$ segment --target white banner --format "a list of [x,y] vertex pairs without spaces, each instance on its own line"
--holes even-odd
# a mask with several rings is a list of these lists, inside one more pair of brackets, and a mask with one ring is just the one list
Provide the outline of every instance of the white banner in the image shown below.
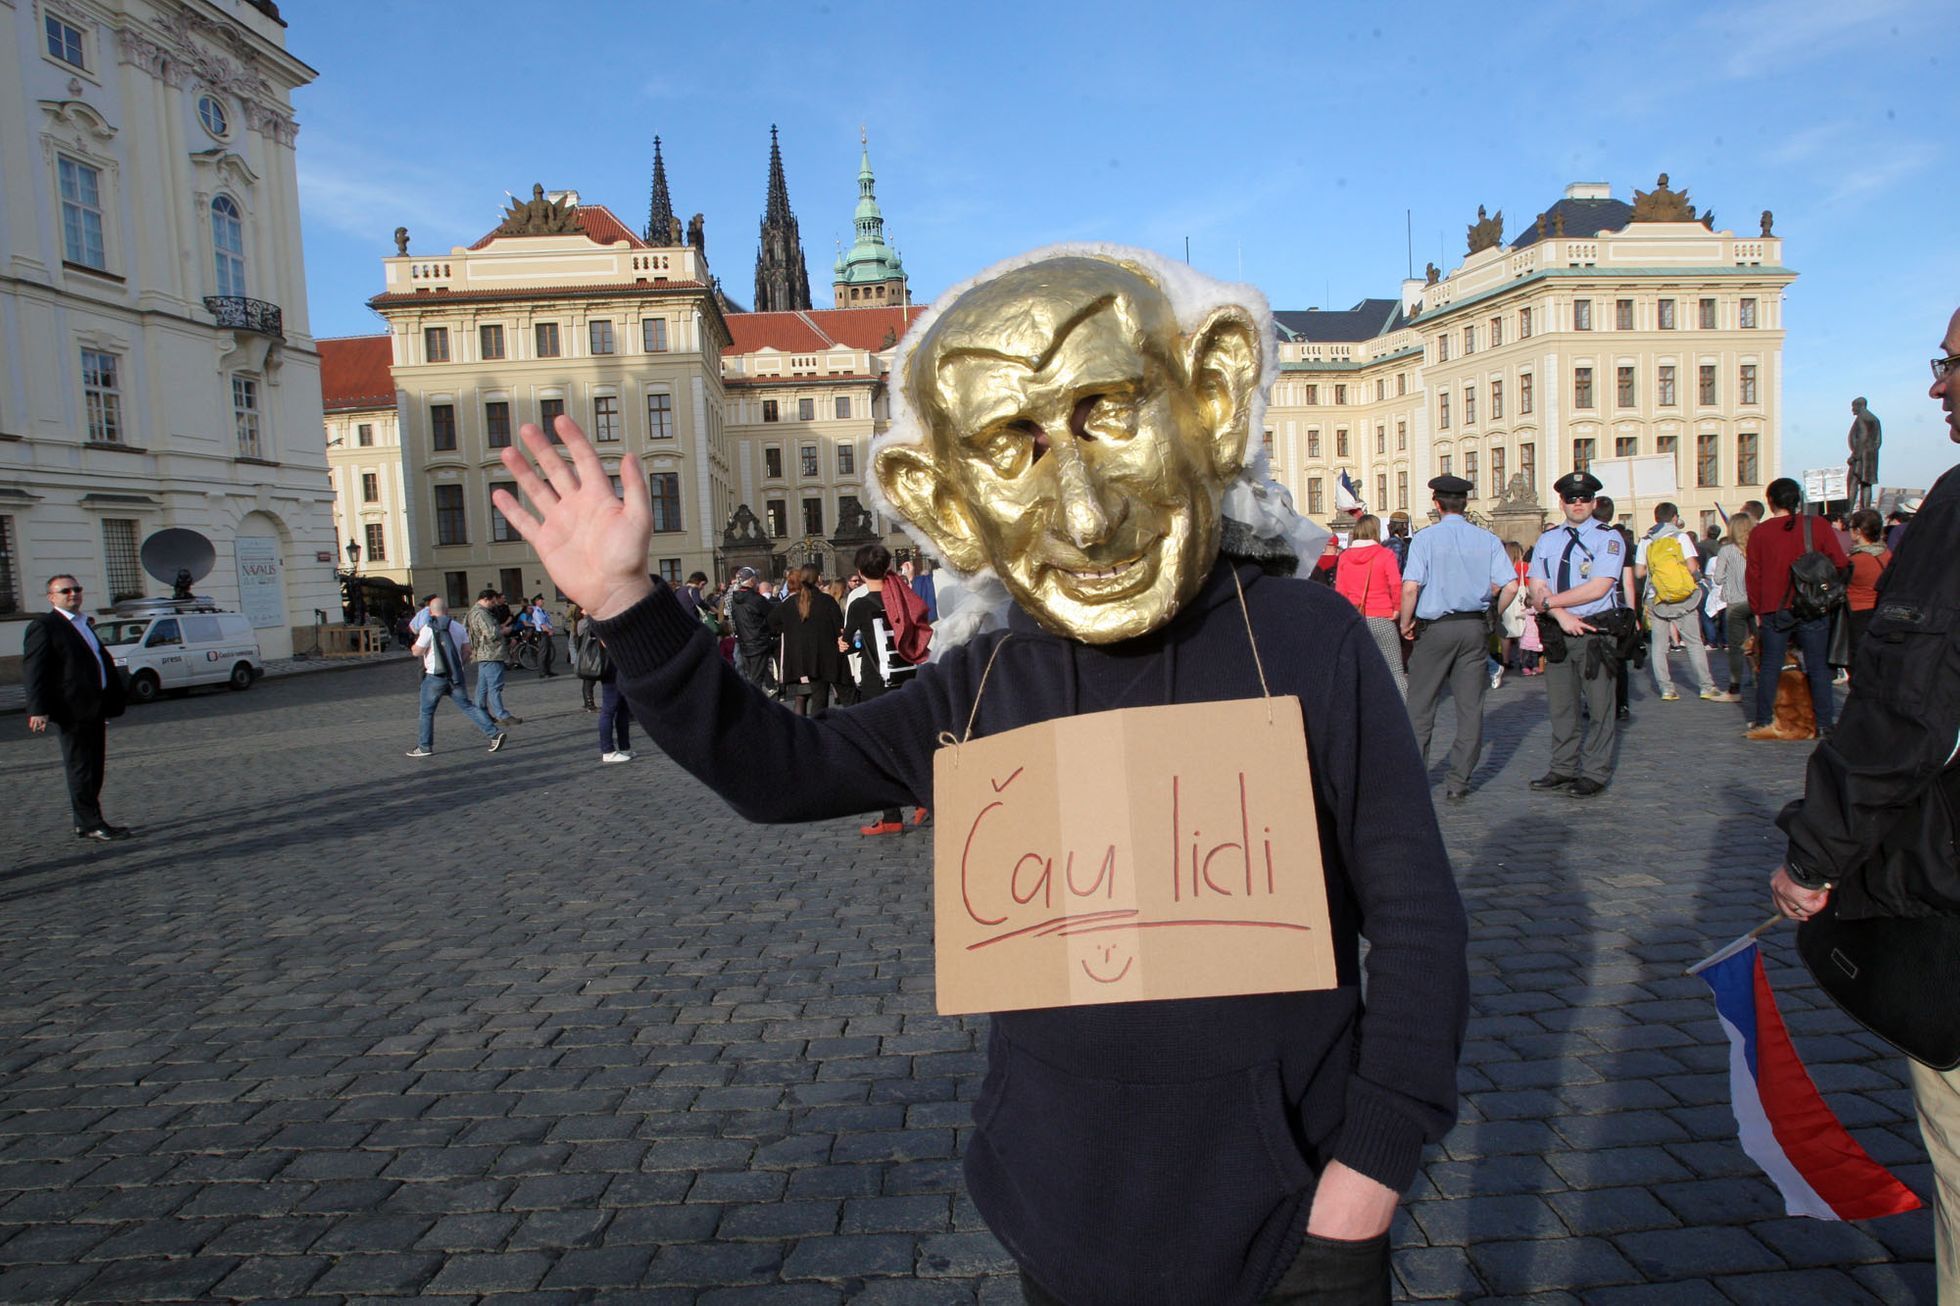
[[245,614],[254,628],[278,627],[287,624],[280,570],[280,543],[276,538],[239,536],[234,541],[241,612]]

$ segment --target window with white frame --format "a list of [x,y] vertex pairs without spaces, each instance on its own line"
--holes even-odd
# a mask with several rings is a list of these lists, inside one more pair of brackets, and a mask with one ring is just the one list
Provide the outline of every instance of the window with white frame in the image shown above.
[[80,70],[86,71],[83,31],[53,13],[45,13],[44,20],[45,48],[49,56]]
[[263,457],[261,434],[258,382],[254,379],[235,375],[232,379],[232,392],[238,457],[255,459]]
[[101,170],[64,155],[58,157],[57,166],[61,205],[64,261],[99,270],[108,270],[104,227]]
[[600,442],[616,442],[620,439],[619,402],[617,396],[601,395],[595,397],[593,418],[595,439]]
[[216,279],[216,295],[243,297],[246,293],[245,256],[242,215],[237,205],[230,197],[219,195],[210,205]]
[[83,387],[89,441],[100,443],[122,443],[122,430],[119,379],[119,358],[114,354],[84,347],[81,351]]

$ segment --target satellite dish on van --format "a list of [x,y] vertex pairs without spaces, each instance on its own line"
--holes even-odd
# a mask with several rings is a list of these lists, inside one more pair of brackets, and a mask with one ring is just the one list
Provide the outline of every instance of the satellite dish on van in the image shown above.
[[145,539],[140,551],[140,560],[145,571],[154,578],[173,586],[173,598],[180,601],[192,599],[191,587],[211,571],[216,561],[216,552],[212,542],[200,533],[186,528],[169,528],[154,533]]

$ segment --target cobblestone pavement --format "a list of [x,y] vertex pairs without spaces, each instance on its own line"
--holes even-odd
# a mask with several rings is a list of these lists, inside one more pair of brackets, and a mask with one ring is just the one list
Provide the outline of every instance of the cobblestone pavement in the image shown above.
[[[142,839],[104,847],[72,839],[54,744],[0,718],[0,773],[8,777],[0,897],[0,1300],[345,1299],[408,1295],[514,1301],[1015,1303],[1012,1268],[962,1192],[958,1162],[982,1065],[980,1022],[932,1015],[927,837],[861,841],[849,820],[785,829],[747,825],[656,753],[604,768],[574,680],[512,679],[511,708],[528,719],[496,757],[450,708],[438,718],[438,756],[414,762],[414,669],[384,665],[161,702],[113,725],[106,808]],[[1743,743],[1738,708],[1638,695],[1617,783],[1589,804],[1525,791],[1548,755],[1541,682],[1514,679],[1491,696],[1487,753],[1472,800],[1441,815],[1473,918],[1473,997],[1460,1124],[1428,1157],[1396,1231],[1399,1291],[1411,1298],[1616,1302],[1931,1302],[1927,1213],[1851,1226],[1791,1219],[1733,1139],[1723,1042],[1704,988],[1681,968],[1765,917],[1772,814],[1799,781],[1803,746]],[[1900,1060],[1820,1000],[1780,930],[1769,942],[1770,975],[1813,1076],[1862,1143],[1924,1196],[1929,1183]]]

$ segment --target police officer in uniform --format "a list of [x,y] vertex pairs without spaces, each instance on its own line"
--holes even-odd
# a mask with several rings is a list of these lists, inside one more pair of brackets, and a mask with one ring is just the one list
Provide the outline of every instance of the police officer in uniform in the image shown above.
[[[1601,481],[1581,470],[1560,478],[1553,486],[1561,501],[1566,524],[1548,529],[1534,546],[1527,601],[1547,637],[1546,684],[1553,740],[1552,770],[1529,784],[1536,791],[1563,791],[1574,797],[1592,797],[1602,792],[1611,776],[1617,727],[1614,681],[1622,672],[1617,655],[1592,646],[1613,643],[1612,631],[1631,624],[1622,592],[1627,556],[1622,534],[1592,516]],[[1562,634],[1565,657],[1554,662],[1550,657]],[[1590,721],[1581,721],[1581,698]]]
[[1442,690],[1447,681],[1456,704],[1457,730],[1446,781],[1445,800],[1459,803],[1469,795],[1469,781],[1481,749],[1483,701],[1490,685],[1486,665],[1493,595],[1499,610],[1509,603],[1518,586],[1514,568],[1497,536],[1468,522],[1462,514],[1473,485],[1462,478],[1444,474],[1428,482],[1441,520],[1416,534],[1409,543],[1400,612],[1403,637],[1415,641],[1408,663],[1408,704],[1417,740],[1425,761]]

